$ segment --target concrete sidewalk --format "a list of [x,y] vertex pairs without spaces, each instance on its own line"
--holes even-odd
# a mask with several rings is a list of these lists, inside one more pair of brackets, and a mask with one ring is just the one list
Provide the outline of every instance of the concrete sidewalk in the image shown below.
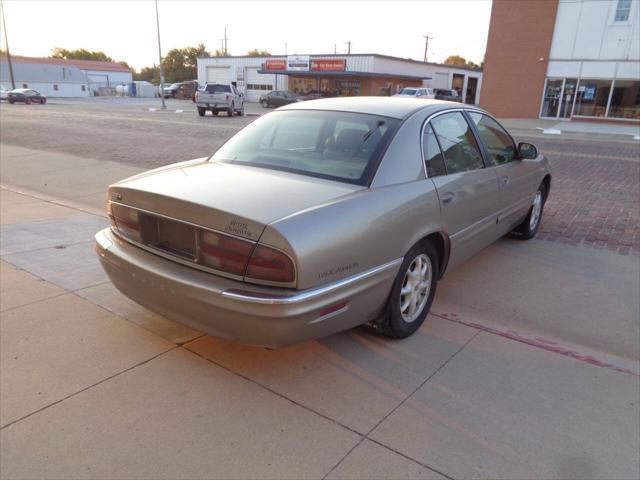
[[[416,335],[403,341],[391,341],[358,329],[278,351],[247,347],[204,336],[140,308],[116,291],[103,274],[94,255],[92,234],[107,223],[103,216],[52,201],[55,192],[45,199],[1,189],[0,352],[0,477],[5,478],[382,478],[463,478],[546,479],[638,478],[640,377],[549,350],[544,341],[535,346],[502,334],[514,326],[508,322],[510,312],[524,322],[536,318],[533,296],[563,287],[551,277],[573,278],[575,292],[540,298],[544,321],[527,327],[526,335],[561,342],[563,334],[575,340],[569,325],[588,321],[583,328],[596,329],[607,321],[616,326],[615,335],[634,335],[635,302],[616,310],[611,306],[630,301],[625,290],[616,298],[602,298],[601,311],[590,303],[572,312],[569,306],[592,295],[605,294],[576,267],[585,258],[595,258],[613,272],[621,267],[603,253],[590,251],[565,263],[566,252],[550,251],[556,244],[499,242],[442,283],[434,312]],[[595,358],[606,354],[610,364],[637,365],[632,342],[619,358],[612,342],[603,353],[580,341],[576,347]],[[67,199],[93,202],[94,186],[89,184],[80,197]],[[481,291],[501,289],[510,296],[479,298]],[[526,272],[533,291],[515,281]],[[619,320],[602,318],[615,312]],[[29,181],[27,174],[21,181],[25,189]],[[465,296],[455,286],[464,284]],[[555,318],[557,330],[549,328]]]
[[499,121],[515,136],[534,137],[538,138],[551,137],[570,140],[591,141],[602,141],[639,144],[640,138],[640,125],[629,123],[619,123],[589,122],[573,120],[569,121],[560,121],[547,119],[529,118],[520,118],[512,119],[504,118]]

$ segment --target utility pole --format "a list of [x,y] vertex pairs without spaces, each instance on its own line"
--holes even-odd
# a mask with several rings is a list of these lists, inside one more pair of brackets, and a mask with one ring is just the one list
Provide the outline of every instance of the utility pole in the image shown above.
[[160,93],[162,106],[161,107],[163,110],[166,109],[163,86],[164,82],[164,74],[162,58],[161,50],[160,35],[159,22],[158,9],[158,5],[157,0],[155,0],[156,19],[157,25],[158,46],[159,58],[159,63],[160,85]]
[[2,16],[5,41],[7,56],[8,65],[11,83],[12,85],[12,90],[16,88],[15,85],[15,81],[13,72],[12,63],[9,47],[7,33],[5,15],[2,0],[0,0],[0,9]]
[[350,40],[344,43],[347,45],[348,48],[347,53],[349,56],[351,52],[351,44],[352,42]]
[[422,61],[427,62],[428,44],[430,39],[433,40],[433,37],[432,37],[428,35],[423,35],[423,36],[425,39],[425,43],[424,60]]
[[227,29],[225,25],[224,32],[224,55],[227,56],[228,56],[228,52],[227,35]]

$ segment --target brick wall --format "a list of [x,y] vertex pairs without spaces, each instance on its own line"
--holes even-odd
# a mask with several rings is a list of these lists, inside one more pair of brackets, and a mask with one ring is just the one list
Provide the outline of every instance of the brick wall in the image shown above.
[[483,71],[483,79],[480,105],[496,116],[506,118],[538,118],[556,15],[558,0],[493,0],[489,33]]

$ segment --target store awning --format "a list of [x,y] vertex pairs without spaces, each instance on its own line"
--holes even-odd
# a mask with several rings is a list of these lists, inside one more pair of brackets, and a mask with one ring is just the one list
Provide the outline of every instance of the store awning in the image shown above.
[[433,77],[425,76],[404,75],[395,73],[380,73],[366,72],[344,71],[302,71],[280,70],[267,70],[262,69],[258,70],[258,74],[276,74],[314,77],[367,77],[390,78],[401,80],[431,80]]

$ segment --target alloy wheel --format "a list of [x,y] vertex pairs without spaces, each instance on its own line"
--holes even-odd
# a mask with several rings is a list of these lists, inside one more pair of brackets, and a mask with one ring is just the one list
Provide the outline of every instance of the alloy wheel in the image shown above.
[[420,254],[413,259],[408,268],[405,274],[400,292],[400,309],[403,320],[408,323],[415,321],[421,314],[428,300],[432,282],[432,265],[429,256],[425,254]]

